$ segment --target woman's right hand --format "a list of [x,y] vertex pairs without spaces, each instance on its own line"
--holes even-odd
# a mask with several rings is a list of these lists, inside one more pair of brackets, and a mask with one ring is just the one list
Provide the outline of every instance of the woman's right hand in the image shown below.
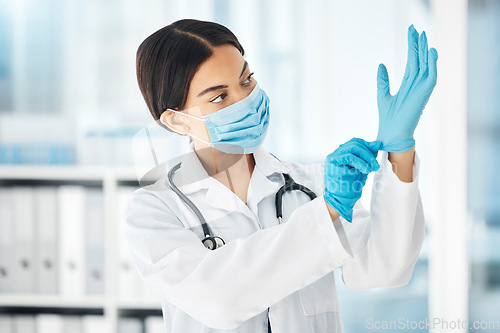
[[379,119],[377,139],[383,142],[382,151],[400,153],[408,151],[415,146],[414,132],[425,107],[436,84],[437,78],[437,64],[438,54],[435,48],[428,49],[427,37],[424,31],[419,35],[412,24],[408,30],[408,56],[406,68],[401,86],[397,94],[393,96],[390,92],[389,78],[385,65],[380,63],[377,76],[377,100]]
[[372,171],[376,171],[381,167],[376,159],[379,149],[383,146],[381,141],[366,142],[365,140],[358,138],[353,138],[341,145],[332,153],[326,157],[324,168],[324,174],[325,192],[324,197],[328,205],[335,209],[347,221],[352,222],[352,212],[354,205],[361,196],[368,174]]

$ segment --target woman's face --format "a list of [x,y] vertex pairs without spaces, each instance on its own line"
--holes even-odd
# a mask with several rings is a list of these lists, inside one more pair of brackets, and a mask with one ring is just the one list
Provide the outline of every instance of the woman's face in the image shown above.
[[[184,112],[201,119],[203,115],[209,114],[217,111],[239,101],[248,96],[255,86],[257,81],[253,78],[248,64],[236,47],[230,44],[224,44],[214,48],[212,56],[203,63],[195,74],[190,84],[188,92],[187,100]],[[209,135],[206,127],[203,121],[184,116],[178,113],[167,110],[160,117],[161,122],[180,134],[185,134],[189,133],[206,141],[210,141]],[[205,146],[207,145],[201,142],[196,142]]]

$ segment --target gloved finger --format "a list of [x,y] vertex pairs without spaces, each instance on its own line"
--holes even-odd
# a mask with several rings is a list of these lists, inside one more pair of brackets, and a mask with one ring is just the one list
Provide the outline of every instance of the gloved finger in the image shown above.
[[328,172],[338,173],[339,172],[345,173],[344,167],[347,166],[350,168],[353,168],[360,171],[365,171],[370,167],[365,161],[349,152],[344,152],[335,155],[333,159],[331,159],[326,165],[325,163],[325,167]]
[[366,162],[370,169],[363,170],[359,170],[364,173],[369,173],[373,171],[377,171],[380,167],[380,166],[376,158],[378,154],[378,148],[380,148],[382,144],[381,140],[368,143],[364,140],[360,138],[353,138],[345,144],[344,148],[342,149],[342,153],[349,153],[353,154],[362,159]]
[[423,77],[425,74],[427,70],[428,64],[428,49],[427,38],[425,32],[426,31],[423,31],[419,38],[419,77]]
[[428,63],[428,67],[429,73],[428,78],[430,81],[429,85],[433,86],[436,84],[437,76],[437,65],[438,53],[436,49],[435,48],[431,48],[429,54]]
[[336,149],[334,153],[337,152],[348,152],[351,148],[357,144],[364,142],[364,139],[354,137],[342,144]]
[[381,141],[377,140],[370,142],[365,141],[364,139],[358,138],[357,139],[356,137],[351,139],[345,144],[344,149],[349,149],[353,147],[354,146],[363,146],[369,148],[369,149],[372,153],[372,154],[376,156],[376,153],[379,151],[383,144]]
[[379,98],[384,97],[390,94],[390,87],[388,75],[387,70],[384,64],[379,64],[378,68],[377,77],[377,94]]
[[366,146],[371,150],[374,155],[375,156],[382,147],[383,145],[382,141],[378,140],[374,140],[376,141],[368,142],[367,141]]
[[369,169],[368,172],[363,172],[367,174],[373,171],[377,171],[379,169],[379,165],[373,152],[365,146],[357,146],[357,147],[352,148],[351,153],[361,158],[369,165]]
[[356,137],[351,138],[351,139],[344,143],[344,147],[348,147],[349,148],[361,142],[361,143],[365,141],[364,140],[360,138]]
[[362,158],[359,157],[352,153],[344,153],[336,158],[333,162],[334,165],[343,165],[352,167],[359,171],[359,172],[367,174],[370,173],[371,169],[370,165]]
[[[348,148],[351,151],[356,149],[360,149],[365,150],[367,159],[365,159],[366,161],[369,157],[371,159],[375,154],[378,150],[373,151],[372,149],[375,147],[380,145],[381,143],[382,142],[378,141],[380,143],[374,142],[370,142],[370,143],[360,138],[354,138],[352,142]],[[364,156],[359,156],[362,157]]]
[[326,161],[328,162],[335,158],[335,157],[341,153],[348,152],[355,147],[365,147],[369,149],[369,152],[376,157],[379,151],[383,144],[382,142],[377,140],[370,142],[368,142],[361,138],[354,137],[342,144],[332,153],[327,156]]
[[352,138],[344,144],[344,146],[350,148],[356,145],[360,145],[359,144],[363,145],[367,145],[369,143],[362,138],[354,137]]
[[408,46],[407,65],[404,76],[404,80],[411,76],[414,77],[418,72],[418,33],[412,24],[408,30]]

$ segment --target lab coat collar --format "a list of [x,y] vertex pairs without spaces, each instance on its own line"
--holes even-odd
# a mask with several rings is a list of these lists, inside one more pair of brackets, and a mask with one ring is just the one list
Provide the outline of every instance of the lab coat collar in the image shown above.
[[[179,180],[174,180],[181,185],[177,185],[186,195],[204,188],[211,188],[210,184],[217,181],[208,175],[200,161],[194,150],[194,142],[190,142],[181,163],[179,170]],[[255,161],[255,167],[259,169],[266,177],[268,177],[275,173],[289,173],[290,171],[287,166],[276,158],[264,148],[261,145],[253,154]]]
[[256,165],[265,176],[268,177],[275,173],[289,173],[290,171],[288,167],[265,149],[261,146],[253,153]]

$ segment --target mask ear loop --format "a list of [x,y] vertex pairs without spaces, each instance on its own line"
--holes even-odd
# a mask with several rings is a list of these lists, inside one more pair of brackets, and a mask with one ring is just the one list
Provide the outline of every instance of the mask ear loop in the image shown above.
[[[190,117],[201,121],[205,122],[205,119],[194,116],[187,113],[185,113],[168,108],[167,110],[178,113],[182,115]],[[202,139],[196,136],[189,133],[186,133],[186,134],[199,140],[203,142],[211,147],[213,147],[212,143]]]
[[[212,147],[212,150],[215,167],[215,172],[219,174],[219,170],[216,156],[215,151],[215,149],[212,142],[209,142],[189,133],[185,133],[188,135],[195,138],[196,139],[201,141],[208,145],[210,147]],[[185,113],[168,108],[165,110],[169,110],[180,114],[186,116],[205,122],[205,119],[194,116],[187,113]],[[207,134],[210,138],[210,136],[207,129]]]

